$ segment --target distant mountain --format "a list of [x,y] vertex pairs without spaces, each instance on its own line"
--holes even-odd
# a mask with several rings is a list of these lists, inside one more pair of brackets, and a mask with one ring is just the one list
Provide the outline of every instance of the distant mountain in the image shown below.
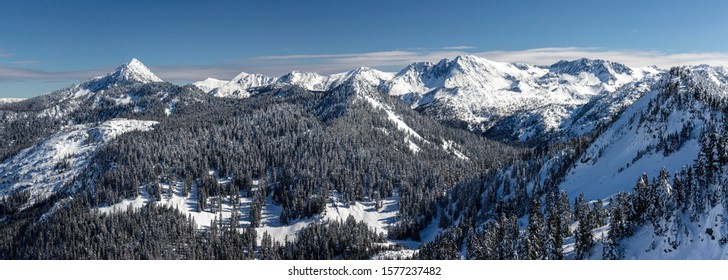
[[134,58],[130,62],[120,66],[113,72],[106,75],[97,77],[81,84],[82,87],[91,91],[96,91],[115,86],[119,86],[139,83],[143,84],[147,83],[164,82],[153,73],[140,61]]
[[164,82],[148,69],[143,63],[136,59],[132,59],[131,61],[116,68],[114,72],[93,78],[72,86],[51,93],[45,96],[40,96],[40,98],[52,99],[54,101],[67,101],[78,104],[90,100],[94,100],[97,105],[100,102],[112,102],[116,104],[122,104],[131,102],[134,97],[125,93],[116,94],[116,89],[143,85],[153,83],[162,83]]
[[10,103],[17,102],[25,100],[25,98],[0,98],[0,104]]
[[193,87],[180,87],[164,82],[137,59],[133,59],[128,63],[121,65],[112,72],[48,94],[0,105],[0,114],[4,117],[0,122],[0,172],[3,178],[0,182],[0,195],[8,195],[22,191],[30,191],[32,201],[45,198],[63,189],[88,164],[88,160],[105,144],[120,134],[131,131],[149,129],[156,121],[137,120],[137,118],[147,119],[154,116],[168,116],[174,113],[178,103],[196,103],[199,97],[205,97]]
[[293,71],[280,77],[276,82],[282,83],[300,86],[300,87],[316,91],[323,91],[328,90],[331,86],[333,84],[343,76],[343,74],[338,74],[327,76],[320,75],[316,73],[310,73],[297,71]]
[[42,96],[0,104],[0,258],[44,259],[187,258],[216,259],[713,259],[725,258],[728,227],[723,220],[728,204],[728,71],[705,65],[674,67],[666,71],[652,67],[632,68],[616,62],[587,59],[560,61],[549,66],[496,62],[473,56],[459,56],[452,60],[413,63],[395,74],[364,67],[328,76],[294,71],[279,77],[242,73],[229,81],[209,79],[182,87],[164,82],[136,59],[109,73]]
[[650,68],[632,69],[621,64],[597,60],[582,59],[573,61],[561,61],[547,68],[520,63],[500,63],[473,56],[460,56],[452,60],[443,60],[436,64],[426,63],[414,63],[398,73],[386,86],[390,94],[398,96],[417,110],[442,120],[457,123],[472,130],[483,132],[493,137],[509,140],[536,140],[551,136],[568,135],[579,135],[579,131],[574,131],[566,124],[575,122],[570,118],[591,100],[604,96],[610,96],[624,85],[646,79],[651,79],[658,70]]
[[[368,68],[361,68],[347,72],[325,76],[314,73],[291,72],[278,78],[243,73],[225,85],[215,79],[194,83],[215,97],[249,97],[247,89],[277,83],[296,85],[311,90],[325,91],[346,82],[364,83],[378,87],[378,91],[399,97],[406,104],[420,112],[455,126],[484,133],[490,137],[511,141],[541,141],[555,138],[568,138],[581,135],[610,120],[624,107],[644,93],[646,88],[630,86],[635,83],[650,84],[661,71],[655,68],[633,69],[622,64],[600,60],[580,59],[572,61],[560,61],[548,67],[533,66],[523,63],[501,63],[474,56],[459,56],[452,60],[444,59],[437,63],[423,62],[414,63],[395,74],[382,72]],[[595,106],[601,110],[590,111]]]
[[391,79],[392,74],[365,67],[361,67],[352,71],[325,76],[314,73],[310,73],[294,71],[277,78],[274,78],[259,74],[250,74],[243,72],[228,82],[210,78],[192,84],[213,96],[218,97],[246,98],[251,96],[249,90],[274,84],[281,84],[294,85],[312,91],[325,91],[346,83],[353,84],[365,84],[377,86],[377,87],[385,81]]
[[230,82],[228,81],[215,79],[213,78],[207,78],[207,79],[193,83],[193,85],[205,92],[208,93],[214,89],[217,88],[221,87]]
[[230,81],[216,88],[211,89],[209,93],[214,96],[219,97],[231,97],[242,98],[249,97],[250,95],[247,90],[251,88],[265,86],[269,85],[276,81],[277,79],[258,74],[250,74],[243,72]]

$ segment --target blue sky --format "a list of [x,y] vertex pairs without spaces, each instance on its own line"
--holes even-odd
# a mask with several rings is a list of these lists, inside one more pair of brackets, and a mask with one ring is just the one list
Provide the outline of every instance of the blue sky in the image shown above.
[[364,66],[393,72],[414,61],[432,61],[469,53],[500,61],[523,61],[536,64],[549,64],[558,60],[582,57],[601,58],[623,62],[631,66],[697,64],[728,65],[728,1],[428,1],[73,1],[62,1],[6,1],[0,6],[0,97],[29,97],[64,87],[85,79],[108,72],[133,58],[138,58],[164,80],[182,84],[210,77],[229,79],[241,71],[280,75],[292,70],[313,71],[326,74]]

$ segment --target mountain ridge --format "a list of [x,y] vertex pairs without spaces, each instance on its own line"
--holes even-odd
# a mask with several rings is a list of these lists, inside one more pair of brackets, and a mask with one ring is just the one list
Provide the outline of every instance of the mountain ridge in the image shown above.
[[[415,62],[395,73],[388,73],[365,67],[326,76],[315,73],[292,71],[278,78],[265,77],[265,83],[236,83],[235,89],[245,93],[248,88],[279,83],[297,85],[310,90],[328,90],[346,81],[377,87],[380,92],[397,97],[414,109],[443,121],[504,140],[511,141],[547,140],[554,137],[567,138],[584,134],[581,130],[569,130],[568,125],[578,121],[570,118],[591,102],[609,102],[604,98],[611,96],[626,84],[653,79],[665,71],[652,67],[632,68],[616,62],[585,58],[569,61],[563,60],[548,66],[534,66],[524,63],[506,63],[493,61],[473,55],[463,55],[450,59],[443,59],[436,63],[428,62]],[[215,89],[201,81],[196,83],[213,96],[224,97],[232,95],[217,93],[228,91],[224,85]],[[527,122],[513,122],[512,117],[531,120]],[[629,98],[621,100],[622,104],[635,98]],[[598,124],[584,124],[590,128]],[[249,97],[248,93],[236,97]],[[249,75],[243,72],[238,77]],[[613,113],[605,118],[614,118]]]
[[[0,198],[0,229],[10,234],[0,246],[0,255],[26,258],[69,257],[63,246],[46,254],[34,241],[40,233],[71,234],[63,229],[69,217],[82,217],[86,224],[110,217],[136,217],[140,210],[169,209],[186,228],[203,236],[185,244],[220,241],[214,238],[241,238],[235,258],[293,258],[266,254],[288,239],[296,251],[309,245],[310,238],[351,213],[345,228],[370,227],[380,234],[377,241],[396,244],[405,250],[372,246],[356,258],[389,256],[422,259],[599,259],[632,258],[720,258],[723,251],[697,252],[727,240],[727,226],[700,227],[720,220],[728,206],[728,189],[721,185],[728,177],[728,128],[725,124],[728,100],[728,76],[723,68],[700,65],[659,70],[653,67],[633,68],[602,60],[560,61],[549,66],[497,62],[470,55],[432,62],[413,63],[395,74],[364,67],[328,76],[294,71],[277,78],[243,72],[230,81],[210,79],[182,87],[161,81],[136,59],[109,73],[37,98],[0,105]],[[327,236],[342,244],[364,241],[348,235]],[[86,238],[82,247],[95,249],[99,241]],[[155,224],[155,214],[144,219],[144,223]],[[197,256],[210,257],[209,252],[196,251]],[[120,231],[114,224],[108,232]]]

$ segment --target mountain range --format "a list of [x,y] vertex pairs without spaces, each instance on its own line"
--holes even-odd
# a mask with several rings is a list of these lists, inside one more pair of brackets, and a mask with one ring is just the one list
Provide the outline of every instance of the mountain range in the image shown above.
[[[470,55],[436,62],[414,62],[395,74],[365,67],[330,75],[294,71],[277,78],[243,72],[229,81],[210,78],[184,87],[164,82],[136,58],[105,75],[31,99],[0,101],[0,229],[5,237],[0,248],[1,258],[330,258],[521,259],[646,258],[651,259],[726,258],[723,247],[728,236],[728,226],[721,220],[727,205],[728,128],[725,124],[728,76],[723,68],[703,65],[661,69],[654,67],[633,68],[616,62],[587,59],[557,62],[549,66],[496,62]],[[110,234],[122,230],[107,219],[143,219],[144,230]],[[147,230],[174,235],[185,243],[153,237],[152,243],[134,242]],[[313,240],[328,240],[325,244],[354,244],[358,247],[317,249]],[[79,225],[70,230],[61,230],[72,218],[104,229],[98,230]],[[166,217],[170,222],[161,226],[150,213]],[[64,242],[68,238],[83,238],[75,247]],[[109,249],[81,251],[84,246]],[[236,243],[240,249],[221,250]],[[213,248],[188,244],[214,244]],[[41,236],[45,244],[32,242]]]
[[572,119],[572,115],[591,102],[590,106],[627,106],[645,91],[634,93],[635,84],[652,84],[663,71],[653,67],[631,68],[622,64],[600,60],[581,59],[573,61],[560,61],[548,67],[530,65],[523,63],[501,63],[470,55],[456,57],[452,60],[444,59],[436,63],[423,62],[411,64],[397,73],[387,73],[364,67],[348,72],[325,76],[314,73],[292,72],[277,78],[254,74],[242,73],[230,81],[222,81],[210,78],[193,84],[216,97],[249,97],[248,89],[273,84],[288,84],[319,91],[328,90],[346,82],[356,81],[375,86],[379,92],[398,97],[411,108],[431,117],[499,139],[513,141],[541,140],[552,137],[571,137],[580,135],[612,117],[617,108],[605,108],[582,117],[600,118],[597,122]]

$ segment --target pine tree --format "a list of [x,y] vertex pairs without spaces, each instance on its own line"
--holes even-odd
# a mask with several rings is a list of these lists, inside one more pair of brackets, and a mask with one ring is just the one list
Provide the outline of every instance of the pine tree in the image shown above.
[[587,204],[583,193],[580,193],[580,194],[575,201],[574,208],[574,219],[577,221],[582,221],[586,219],[589,214],[589,209]]
[[[563,245],[564,231],[562,227],[566,227],[568,235],[568,222],[563,222],[564,216],[561,212],[562,210],[559,199],[546,206],[547,217],[546,218],[546,236],[545,247],[546,259],[556,260],[560,260],[564,258],[563,251]],[[561,194],[556,195],[560,198]],[[567,208],[568,206],[568,197],[567,199]]]
[[650,209],[650,203],[652,202],[651,193],[649,187],[649,180],[646,174],[643,174],[638,180],[636,185],[633,191],[632,200],[632,204],[633,210],[631,211],[633,216],[629,219],[636,224],[640,224],[644,221],[647,214]]
[[594,222],[595,218],[590,214],[591,212],[586,204],[583,193],[581,193],[574,208],[575,208],[575,217],[577,218],[578,226],[574,233],[575,237],[575,250],[576,252],[575,259],[584,259],[588,257],[593,246],[593,238],[592,231],[595,227]]
[[545,238],[543,218],[541,210],[541,204],[538,198],[531,203],[531,208],[526,233],[526,237],[524,241],[526,249],[524,257],[527,259],[534,260],[544,259],[545,255],[546,255],[544,242]]

